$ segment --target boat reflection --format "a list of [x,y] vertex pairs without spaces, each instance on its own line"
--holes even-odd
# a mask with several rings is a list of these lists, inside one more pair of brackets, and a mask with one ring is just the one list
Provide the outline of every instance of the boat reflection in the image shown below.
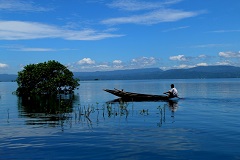
[[[119,104],[121,113],[126,113],[128,114],[132,111],[125,111],[126,109],[126,107],[121,107],[125,104],[127,104],[137,102],[147,102],[145,103],[151,102],[155,103],[159,102],[164,104],[157,107],[157,108],[159,111],[160,118],[160,122],[156,124],[158,125],[157,126],[161,127],[164,123],[169,122],[173,123],[176,121],[174,120],[175,114],[176,110],[177,112],[178,106],[178,100],[164,100],[152,101],[140,100],[130,101],[125,99],[119,98],[107,102],[107,104]],[[149,109],[141,109],[139,113],[142,115],[146,116],[150,116]],[[167,112],[170,111],[170,115],[168,118]],[[124,111],[122,110],[123,108],[124,110]],[[170,120],[169,117],[171,118]],[[121,115],[123,114],[119,114]],[[168,108],[168,111],[167,110]],[[117,113],[116,114],[117,116]]]
[[154,99],[140,98],[136,99],[126,98],[116,98],[118,99],[114,99],[107,102],[108,103],[113,103],[120,102],[118,103],[125,102],[167,102],[174,103],[172,102],[177,103],[179,99],[179,98],[171,100],[172,99],[162,99],[164,100]]

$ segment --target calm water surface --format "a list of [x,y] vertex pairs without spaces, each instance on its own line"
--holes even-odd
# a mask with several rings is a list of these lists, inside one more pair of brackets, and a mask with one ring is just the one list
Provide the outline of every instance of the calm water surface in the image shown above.
[[[79,90],[74,91],[76,98],[69,112],[54,114],[47,112],[40,113],[35,110],[30,110],[23,106],[20,99],[11,93],[17,89],[17,84],[13,82],[0,82],[0,159],[106,159],[201,159],[240,159],[240,127],[239,123],[240,103],[240,79],[205,79],[203,80],[152,80],[130,81],[88,81],[80,82]],[[182,98],[177,103],[161,102],[139,102],[117,103],[109,104],[108,102],[118,98],[102,90],[116,88],[134,92],[157,94],[161,94],[169,89],[171,83],[174,83],[179,91]]]

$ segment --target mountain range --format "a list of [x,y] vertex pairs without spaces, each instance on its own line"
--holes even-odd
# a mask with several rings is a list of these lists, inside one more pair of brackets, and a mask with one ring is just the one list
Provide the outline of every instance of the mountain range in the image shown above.
[[187,69],[173,69],[164,71],[158,68],[135,69],[127,70],[106,71],[92,72],[74,72],[75,79],[76,78],[77,78],[81,80],[125,80],[146,79],[194,79],[215,78],[240,78],[240,67],[228,66],[198,66],[200,67],[196,67]]
[[[123,70],[107,71],[85,72],[73,72],[74,76],[74,78],[77,78],[81,80],[127,80],[148,79],[194,79],[215,78],[240,78],[240,67],[228,66],[198,66],[200,67],[196,67],[187,69],[173,69],[164,71],[158,68],[153,68],[135,69]],[[17,75],[11,74],[0,74],[0,81],[15,81],[17,77]]]

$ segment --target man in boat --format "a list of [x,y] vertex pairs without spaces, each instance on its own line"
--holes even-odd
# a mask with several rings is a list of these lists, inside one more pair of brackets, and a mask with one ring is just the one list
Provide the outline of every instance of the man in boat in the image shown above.
[[168,91],[163,93],[163,94],[167,94],[169,96],[167,97],[173,98],[174,97],[178,97],[178,92],[176,88],[175,89],[174,84],[171,84],[171,89]]

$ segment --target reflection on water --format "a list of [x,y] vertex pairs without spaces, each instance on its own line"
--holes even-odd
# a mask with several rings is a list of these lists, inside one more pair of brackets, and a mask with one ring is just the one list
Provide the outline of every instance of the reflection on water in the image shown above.
[[168,101],[167,105],[168,105],[172,112],[176,112],[178,108],[178,102],[176,101]]
[[165,103],[163,107],[160,106],[158,107],[160,116],[160,122],[156,124],[160,127],[166,122],[166,109],[169,108],[167,109],[171,112],[172,122],[173,123],[175,122],[174,118],[174,114],[177,110],[178,106],[178,102],[176,101],[167,101],[169,102]]
[[73,110],[73,101],[71,98],[65,99],[57,98],[54,96],[48,96],[42,95],[44,96],[24,97],[18,97],[18,105],[19,117],[23,117],[26,118],[26,124],[29,125],[46,125],[46,124],[52,127],[60,124],[70,118],[71,113]]
[[[0,125],[1,129],[0,140],[0,159],[103,159],[146,159],[239,159],[239,121],[240,104],[239,97],[240,83],[239,79],[229,80],[219,79],[221,80],[175,80],[170,82],[176,84],[180,94],[185,99],[180,99],[177,103],[173,102],[138,102],[116,103],[106,103],[108,100],[117,98],[102,91],[103,88],[123,88],[127,90],[146,93],[158,94],[168,89],[169,85],[169,80],[127,81],[104,81],[82,82],[80,88],[77,92],[79,99],[74,100],[68,107],[61,109],[58,102],[43,102],[36,104],[36,102],[23,101],[11,93],[17,88],[17,83],[0,83]],[[46,107],[46,103],[51,104],[50,107]],[[36,108],[36,106],[42,106],[42,108]]]
[[[54,127],[61,126],[62,130],[64,130],[64,127],[71,127],[74,125],[81,124],[82,126],[86,125],[89,129],[95,126],[103,125],[104,123],[108,123],[113,122],[117,119],[125,119],[125,121],[128,121],[129,115],[131,120],[137,121],[143,117],[140,116],[144,116],[146,122],[149,116],[149,123],[157,123],[157,126],[161,127],[166,121],[166,113],[168,110],[172,117],[174,117],[174,113],[177,109],[178,105],[177,101],[170,101],[162,103],[159,107],[156,103],[152,103],[156,105],[150,109],[142,108],[138,105],[142,103],[126,102],[114,102],[110,103],[108,102],[101,104],[97,103],[94,105],[86,105],[76,104],[78,101],[78,99],[71,100],[67,99],[57,99],[54,97],[44,97],[24,98],[20,97],[22,98],[18,98],[18,107],[19,117],[25,118],[25,125],[42,125],[50,127]],[[160,118],[156,118],[152,121],[151,117],[157,114]]]

